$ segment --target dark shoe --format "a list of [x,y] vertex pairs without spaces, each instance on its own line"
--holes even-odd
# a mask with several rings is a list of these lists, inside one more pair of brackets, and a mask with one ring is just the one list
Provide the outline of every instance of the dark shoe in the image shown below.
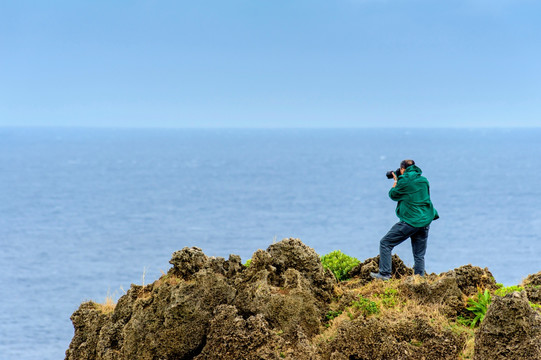
[[390,280],[391,276],[387,275],[382,275],[379,273],[375,273],[371,272],[370,275],[371,277],[375,279],[379,279],[385,281],[386,281]]

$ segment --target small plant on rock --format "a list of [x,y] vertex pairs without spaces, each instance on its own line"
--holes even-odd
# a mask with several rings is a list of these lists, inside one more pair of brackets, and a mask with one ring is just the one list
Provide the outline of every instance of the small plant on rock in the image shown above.
[[92,302],[95,308],[105,314],[109,314],[113,312],[114,311],[116,307],[116,303],[114,299],[116,295],[116,291],[115,294],[111,294],[110,291],[108,291],[104,302],[102,303],[98,303]]
[[472,318],[465,318],[464,316],[460,315],[459,315],[456,320],[456,323],[461,325],[464,326],[471,327]]
[[339,249],[332,252],[321,257],[321,261],[324,268],[330,270],[335,276],[338,281],[346,280],[348,278],[348,274],[351,269],[360,263],[358,259],[349,256],[343,253]]
[[328,328],[331,326],[332,321],[343,313],[342,311],[338,310],[331,310],[327,312],[326,315],[327,322],[325,323],[325,327]]
[[468,305],[467,310],[472,311],[475,316],[471,323],[472,329],[477,323],[481,323],[484,319],[488,308],[491,302],[491,296],[487,288],[483,293],[480,289],[476,298],[472,298],[468,299]]
[[395,307],[398,303],[399,302],[398,295],[398,290],[393,288],[386,288],[383,294],[378,294],[378,296],[381,300],[381,304],[386,308],[391,308]]
[[360,296],[358,301],[353,301],[352,305],[357,308],[360,309],[363,314],[363,315],[367,316],[375,314],[378,314],[380,310],[378,306],[375,302]]
[[327,312],[326,317],[329,321],[330,321],[342,314],[342,311],[335,311],[331,310]]

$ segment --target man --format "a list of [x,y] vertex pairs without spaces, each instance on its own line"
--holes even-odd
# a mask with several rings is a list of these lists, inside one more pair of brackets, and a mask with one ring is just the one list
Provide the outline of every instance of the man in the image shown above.
[[426,250],[430,223],[439,217],[430,199],[429,182],[425,177],[421,176],[422,170],[416,166],[414,160],[403,160],[400,165],[399,175],[393,172],[394,183],[389,192],[389,196],[392,200],[397,201],[396,214],[400,220],[389,231],[380,241],[380,249],[379,272],[369,274],[374,278],[388,281],[391,277],[392,249],[410,237],[414,260],[414,273],[423,276],[425,272],[425,265],[424,258]]

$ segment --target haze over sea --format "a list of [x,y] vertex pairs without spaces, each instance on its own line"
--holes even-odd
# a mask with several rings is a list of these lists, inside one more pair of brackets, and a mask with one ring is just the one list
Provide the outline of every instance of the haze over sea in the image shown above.
[[[62,359],[74,332],[69,318],[83,300],[103,302],[108,292],[117,299],[133,283],[152,282],[169,269],[170,254],[186,246],[200,246],[207,255],[227,257],[230,253],[239,254],[245,262],[253,252],[285,237],[297,237],[322,255],[338,249],[361,260],[377,255],[379,240],[397,220],[394,213],[395,203],[386,195],[393,182],[385,178],[385,171],[396,169],[402,159],[413,158],[431,183],[431,197],[441,217],[432,224],[426,259],[427,272],[441,273],[468,263],[489,268],[499,283],[517,285],[527,275],[541,270],[541,221],[539,173],[541,166],[541,129],[354,129],[194,130],[27,128],[0,128],[0,165],[2,173],[0,212],[1,253],[0,354],[2,359]],[[413,263],[410,244],[406,242],[395,251],[409,266]]]

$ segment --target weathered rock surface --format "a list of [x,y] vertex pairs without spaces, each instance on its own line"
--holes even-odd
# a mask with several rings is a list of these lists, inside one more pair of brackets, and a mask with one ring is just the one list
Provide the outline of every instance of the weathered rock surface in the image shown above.
[[[76,328],[74,340],[91,332],[98,340],[96,348],[92,349],[94,355],[86,348],[72,342],[66,356],[67,359],[148,359],[191,358],[200,352],[204,345],[208,329],[208,325],[213,316],[214,310],[218,305],[232,302],[237,291],[222,275],[204,269],[193,275],[193,281],[182,281],[175,285],[167,284],[142,286],[132,286],[125,296],[121,297],[113,313],[109,315],[106,322],[101,316],[98,322],[87,321]],[[92,312],[88,304],[83,314],[88,317]],[[100,313],[97,309],[92,313]]]
[[221,305],[216,309],[215,316],[211,321],[206,344],[201,353],[194,358],[197,360],[209,360],[266,359],[278,359],[279,357],[277,352],[281,339],[271,328],[262,314],[253,315],[245,319],[239,314],[236,307],[229,305]]
[[103,348],[103,344],[97,345],[100,341],[100,334],[102,330],[110,320],[110,316],[104,314],[97,309],[94,303],[88,302],[81,304],[78,310],[72,314],[71,319],[75,330],[75,334],[69,348],[66,353],[66,358],[73,359],[95,359],[100,358],[101,354],[98,354],[99,348]]
[[417,277],[408,277],[401,286],[411,293],[411,296],[415,298],[422,304],[428,304],[441,305],[441,313],[448,317],[455,317],[459,315],[466,315],[465,306],[467,298],[477,293],[479,289],[496,289],[496,283],[491,273],[486,269],[470,265],[465,265],[440,275],[436,281],[430,282],[425,278]]
[[315,251],[296,239],[287,239],[270,246],[267,251],[258,250],[253,256],[249,267],[235,280],[238,291],[234,304],[244,316],[263,314],[272,327],[284,332],[288,335],[298,335],[299,332],[308,336],[317,334],[330,302],[335,281],[334,277],[330,272],[323,269],[319,257]]
[[425,279],[418,276],[408,278],[402,283],[402,287],[411,294],[410,296],[415,299],[421,304],[427,304],[440,305],[442,314],[448,317],[455,317],[463,311],[465,306],[466,300],[465,296],[460,289],[458,285],[457,278],[454,271],[446,274],[435,282],[431,283]]
[[391,319],[361,318],[348,322],[343,322],[338,331],[336,338],[329,344],[323,358],[333,360],[368,359],[373,360],[404,359],[435,360],[456,359],[464,346],[465,338],[448,330],[441,331],[433,326],[428,316],[421,314],[412,314],[413,316],[395,321]]
[[527,294],[528,299],[532,302],[539,304],[541,304],[541,272],[530,275],[523,281],[523,285],[525,290]]
[[[348,273],[349,277],[353,277],[358,278],[361,282],[361,284],[367,284],[373,280],[370,275],[371,272],[377,273],[379,270],[379,255],[368,259],[356,266]],[[407,267],[401,259],[400,259],[396,254],[392,256],[392,277],[395,278],[400,279],[400,278],[413,275],[413,269]]]
[[484,320],[481,324],[475,338],[475,353],[474,360],[520,360],[529,359],[536,360],[541,359],[541,315],[531,308],[525,292],[515,292],[504,297],[495,297],[487,312]]
[[[352,281],[338,284],[330,271],[324,269],[316,252],[297,239],[286,239],[254,253],[249,267],[242,265],[240,257],[231,254],[228,260],[206,256],[199,247],[185,248],[174,253],[170,262],[172,266],[168,273],[152,284],[143,287],[134,285],[119,300],[112,312],[105,311],[100,305],[91,302],[83,303],[71,317],[75,333],[66,355],[66,360],[188,360],[237,359],[281,360],[439,359],[458,359],[465,346],[465,334],[437,321],[431,316],[453,318],[465,312],[466,298],[478,292],[478,288],[495,288],[495,280],[487,269],[467,265],[439,275],[431,275],[424,278],[417,276],[397,256],[393,256],[393,275],[396,288],[389,296],[404,296],[393,303],[412,301],[415,305],[405,312],[392,309],[385,315],[367,315],[360,310],[353,314],[356,302],[367,288],[380,289],[374,300],[383,299],[387,285],[373,281],[368,273],[377,271],[379,257],[368,259],[351,271]],[[529,305],[526,293],[531,301],[540,301],[541,276],[539,272],[526,278],[524,285],[527,292],[495,300],[476,337],[476,359],[541,359],[540,350],[541,328],[539,316]],[[331,309],[337,314],[343,312],[341,320],[334,323],[327,317]]]
[[452,277],[453,273],[456,277],[457,285],[464,294],[468,296],[476,294],[478,290],[487,288],[492,290],[496,289],[496,282],[492,274],[488,269],[470,265],[464,265],[447,273]]
[[[298,239],[286,239],[254,254],[249,268],[240,264],[240,257],[231,255],[228,261],[221,258],[209,258],[198,248],[185,248],[174,253],[170,262],[173,266],[165,277],[150,285],[144,287],[132,285],[127,294],[120,298],[113,313],[104,315],[94,303],[85,303],[71,316],[76,332],[66,355],[66,359],[142,359],[227,359],[252,358],[271,359],[279,357],[278,345],[287,343],[287,349],[305,348],[311,350],[306,345],[306,339],[318,333],[332,295],[335,279],[331,273],[324,270],[317,254]],[[227,340],[226,334],[236,334],[234,342]],[[288,341],[280,340],[287,337]]]

